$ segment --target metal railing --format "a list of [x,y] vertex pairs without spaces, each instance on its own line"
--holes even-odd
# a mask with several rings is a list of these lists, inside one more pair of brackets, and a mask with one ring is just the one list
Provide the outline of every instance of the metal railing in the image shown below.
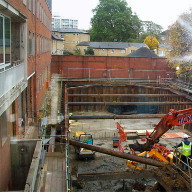
[[[186,156],[185,155],[186,159],[187,164],[186,162],[185,164],[185,162],[181,160],[180,156],[182,155],[182,151],[181,153],[180,149],[176,148],[175,150],[175,154],[172,155],[175,157],[176,161],[177,162],[173,163],[177,169],[178,170],[187,177],[190,183],[190,189],[191,189],[190,191],[192,192],[192,181],[191,174],[192,166],[191,168],[192,159],[190,157]],[[186,167],[186,170],[181,169],[179,165],[180,163],[183,164],[182,166]],[[186,171],[188,171],[188,175],[187,173]]]

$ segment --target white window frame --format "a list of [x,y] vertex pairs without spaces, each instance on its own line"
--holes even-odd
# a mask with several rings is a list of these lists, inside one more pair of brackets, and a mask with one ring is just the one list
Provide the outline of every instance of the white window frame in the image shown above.
[[125,53],[125,50],[123,49],[122,48],[121,53]]
[[66,36],[68,36],[68,33],[66,33]]
[[73,33],[73,36],[75,36],[75,33]]
[[76,41],[76,43],[79,43],[79,41]]
[[75,43],[74,39],[72,42],[73,43]]
[[105,49],[101,49],[101,53],[105,53]]
[[160,51],[159,54],[160,58],[161,57],[165,56],[165,51]]
[[115,49],[111,49],[111,53],[115,53]]
[[[3,63],[0,63],[0,69],[4,68],[10,65],[11,65],[11,18],[10,18],[6,16],[0,15],[1,18],[2,16],[3,20],[3,53],[4,57],[3,55],[4,60],[3,58]],[[5,46],[6,46],[5,43],[5,36],[4,38],[5,34],[4,35],[5,28],[4,30],[5,26],[5,17],[9,19],[10,19],[10,62],[8,63],[6,63],[5,58],[5,53],[6,55],[5,51],[6,53]]]

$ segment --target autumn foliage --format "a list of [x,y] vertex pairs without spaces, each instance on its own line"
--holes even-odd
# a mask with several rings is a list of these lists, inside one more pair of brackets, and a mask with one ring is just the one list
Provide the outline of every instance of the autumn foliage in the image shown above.
[[150,35],[146,37],[144,41],[145,45],[146,43],[147,45],[150,49],[151,50],[153,50],[159,48],[158,41],[156,38]]

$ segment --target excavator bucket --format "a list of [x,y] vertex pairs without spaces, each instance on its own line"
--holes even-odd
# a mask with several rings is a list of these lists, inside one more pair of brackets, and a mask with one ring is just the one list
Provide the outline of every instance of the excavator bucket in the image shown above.
[[138,151],[141,152],[145,151],[145,144],[142,144],[138,143],[137,139],[135,144],[129,144],[129,147],[133,149],[134,151]]

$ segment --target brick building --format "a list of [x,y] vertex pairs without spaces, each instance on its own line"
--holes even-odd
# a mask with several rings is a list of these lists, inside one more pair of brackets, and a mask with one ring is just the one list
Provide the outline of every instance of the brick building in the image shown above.
[[0,171],[0,191],[4,191],[11,188],[11,164],[10,143],[11,137],[17,137],[20,126],[27,123],[27,118],[34,116],[40,105],[46,89],[45,82],[50,80],[51,48],[51,12],[52,0],[1,0],[0,3],[0,102]]

